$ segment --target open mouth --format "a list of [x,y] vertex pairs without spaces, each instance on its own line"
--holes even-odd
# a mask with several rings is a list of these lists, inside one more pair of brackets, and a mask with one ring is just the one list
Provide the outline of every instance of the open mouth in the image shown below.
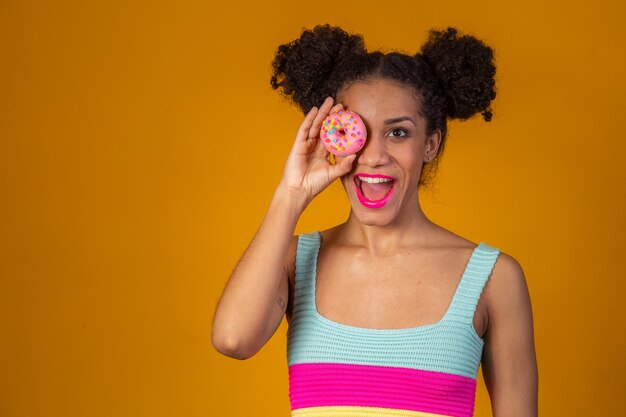
[[381,208],[390,200],[397,186],[397,180],[392,177],[380,174],[366,174],[360,173],[354,175],[354,179],[357,196],[361,204],[368,208]]

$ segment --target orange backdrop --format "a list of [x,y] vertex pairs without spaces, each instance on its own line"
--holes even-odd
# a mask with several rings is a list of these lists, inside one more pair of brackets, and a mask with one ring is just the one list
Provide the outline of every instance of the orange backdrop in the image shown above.
[[[422,193],[423,208],[435,222],[474,241],[484,241],[514,256],[524,267],[532,299],[539,370],[539,403],[541,415],[585,416],[618,415],[625,386],[625,268],[623,258],[626,208],[623,191],[626,119],[622,114],[626,88],[625,7],[622,1],[528,1],[516,4],[493,1],[415,1],[357,2],[343,9],[339,3],[277,1],[265,4],[196,1],[143,1],[61,2],[8,1],[0,3],[0,238],[0,415],[8,417],[59,416],[285,416],[289,415],[285,320],[271,341],[252,359],[243,362],[219,355],[210,344],[211,325],[216,302],[232,270],[263,217],[302,115],[269,88],[270,64],[278,45],[298,37],[302,28],[327,22],[364,35],[368,47],[416,52],[430,28],[452,25],[486,40],[496,50],[498,92],[491,124],[478,119],[452,124],[438,180],[433,190]],[[317,198],[302,216],[296,232],[324,229],[346,219],[349,205],[338,182]],[[480,375],[475,416],[490,416],[488,396]]]

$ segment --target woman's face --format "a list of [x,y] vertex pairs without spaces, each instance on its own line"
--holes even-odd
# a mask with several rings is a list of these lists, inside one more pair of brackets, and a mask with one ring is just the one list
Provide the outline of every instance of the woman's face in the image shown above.
[[353,213],[363,224],[374,225],[385,225],[400,222],[403,217],[414,215],[419,208],[417,190],[422,168],[426,155],[434,155],[440,141],[440,135],[438,131],[429,138],[426,134],[426,119],[419,114],[419,104],[410,87],[385,79],[376,79],[369,81],[358,81],[339,91],[336,102],[343,104],[345,109],[358,113],[366,125],[368,136],[364,148],[358,153],[351,172],[345,175],[341,179],[351,202]]

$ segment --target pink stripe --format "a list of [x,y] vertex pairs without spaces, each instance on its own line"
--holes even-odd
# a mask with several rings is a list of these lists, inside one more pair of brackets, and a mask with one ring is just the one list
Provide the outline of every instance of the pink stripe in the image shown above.
[[476,380],[468,377],[440,372],[397,367],[332,363],[302,363],[289,366],[289,392],[292,410],[303,408],[321,406],[361,406],[380,407],[427,412],[449,416],[472,416],[474,407]]

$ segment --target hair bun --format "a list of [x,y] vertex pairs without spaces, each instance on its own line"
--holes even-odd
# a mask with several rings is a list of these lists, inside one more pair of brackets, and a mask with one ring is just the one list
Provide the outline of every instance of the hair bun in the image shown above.
[[480,40],[470,35],[459,35],[458,30],[449,26],[446,30],[440,31],[431,28],[427,41],[421,49],[419,54],[433,69],[443,89],[447,99],[446,109],[448,117],[452,119],[467,119],[480,112],[486,121],[490,121],[492,116],[490,105],[491,101],[496,97],[495,86],[495,70],[493,50]]
[[273,89],[282,89],[282,93],[292,99],[305,114],[314,106],[319,106],[327,96],[333,96],[339,85],[332,85],[332,73],[343,59],[366,52],[362,36],[349,34],[340,28],[327,25],[317,25],[312,29],[303,31],[299,38],[289,43],[279,46],[273,62],[273,74],[270,82]]

